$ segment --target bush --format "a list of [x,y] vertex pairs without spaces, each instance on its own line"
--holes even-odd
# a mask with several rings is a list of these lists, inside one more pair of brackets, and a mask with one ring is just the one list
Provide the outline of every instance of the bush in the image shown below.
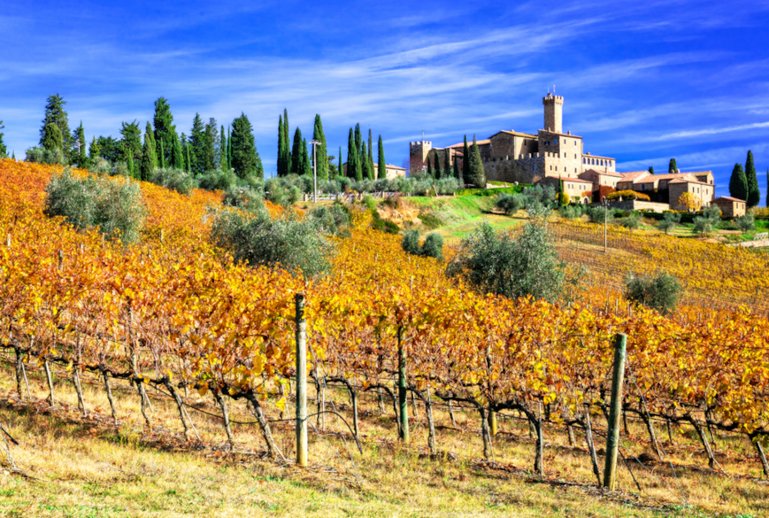
[[371,211],[372,217],[372,222],[371,227],[376,230],[392,234],[398,234],[400,231],[400,227],[392,221],[384,219],[381,217],[376,209]]
[[249,187],[229,187],[225,193],[222,201],[223,205],[239,208],[254,212],[259,212],[265,210],[262,198],[261,193]]
[[606,197],[607,200],[629,200],[650,201],[650,198],[647,194],[630,190],[623,190],[619,191],[610,192]]
[[673,276],[665,272],[661,272],[655,275],[641,276],[630,274],[627,278],[625,284],[625,297],[630,300],[654,309],[665,315],[668,314],[674,310],[680,297],[682,289],[677,279]]
[[403,250],[408,253],[414,255],[420,255],[419,234],[418,230],[407,230],[404,234],[401,243]]
[[560,211],[561,216],[568,219],[575,219],[580,217],[584,214],[585,210],[583,205],[580,204],[576,205],[571,205],[560,208],[559,213]]
[[441,260],[443,259],[443,239],[438,233],[429,233],[426,237],[421,249],[421,255],[428,257],[432,257]]
[[506,215],[510,215],[514,214],[524,206],[524,200],[522,195],[516,194],[503,194],[498,196],[495,202],[495,207],[503,211]]
[[348,208],[339,202],[336,202],[330,206],[318,206],[309,211],[306,219],[317,228],[322,233],[340,236],[349,236],[349,230],[351,223],[351,217]]
[[639,212],[634,211],[624,218],[623,218],[618,221],[620,225],[626,228],[631,229],[636,229],[640,226],[641,220],[641,216]]
[[42,147],[33,147],[26,150],[26,161],[30,162],[46,164],[67,164],[66,155],[59,149],[50,150]]
[[265,185],[265,195],[268,200],[276,204],[286,207],[290,206],[297,202],[302,196],[302,191],[295,181],[292,182],[287,176],[282,178],[273,178],[267,181]]
[[237,186],[239,182],[237,175],[231,170],[214,170],[208,171],[199,177],[198,181],[200,188],[208,190],[219,190],[226,191]]
[[169,189],[174,190],[182,194],[187,195],[197,186],[197,182],[191,175],[184,171],[179,169],[169,168],[164,169],[158,168],[153,172],[149,181],[156,184]]
[[420,256],[431,257],[442,260],[443,256],[443,239],[438,233],[429,233],[420,247],[419,240],[419,234],[417,230],[407,230],[404,234],[401,244],[404,251],[411,254]]
[[530,295],[534,297],[553,301],[560,296],[564,280],[564,265],[558,259],[555,249],[550,242],[545,226],[531,222],[524,227],[522,235],[515,240],[508,234],[496,234],[490,225],[484,223],[469,237],[463,241],[456,256],[447,269],[447,275],[462,275],[478,290],[485,293],[490,292],[514,298]]
[[109,238],[118,238],[125,243],[132,243],[138,240],[140,231],[144,221],[145,213],[140,190],[136,183],[128,182],[124,183],[90,177],[83,179],[73,177],[67,169],[63,174],[52,178],[46,189],[46,201],[45,214],[49,216],[62,216],[79,231],[96,227]]
[[669,212],[664,212],[662,221],[658,224],[658,228],[663,231],[667,234],[678,225],[681,221],[681,214],[667,211]]
[[604,223],[604,221],[610,221],[613,219],[613,215],[611,211],[607,208],[602,206],[594,206],[587,209],[587,213],[590,221],[594,223]]
[[111,175],[113,171],[112,163],[101,157],[95,157],[88,168],[89,172],[100,175]]
[[755,228],[755,219],[753,214],[746,214],[739,217],[734,220],[740,230],[744,232],[749,231]]
[[273,221],[264,213],[251,218],[234,211],[223,211],[217,216],[212,229],[212,239],[215,244],[230,251],[236,260],[245,262],[252,266],[262,265],[283,267],[295,274],[301,273],[307,277],[313,277],[327,272],[331,268],[327,256],[332,248],[311,223],[285,218]]

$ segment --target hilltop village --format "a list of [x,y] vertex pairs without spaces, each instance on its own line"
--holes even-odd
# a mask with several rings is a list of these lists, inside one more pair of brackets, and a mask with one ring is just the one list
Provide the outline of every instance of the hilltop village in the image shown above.
[[[586,152],[582,137],[562,129],[564,97],[549,93],[543,98],[544,126],[536,134],[510,130],[500,130],[487,138],[477,142],[488,180],[534,184],[542,182],[554,184],[574,202],[585,203],[600,202],[611,192],[629,190],[648,195],[650,201],[634,200],[619,201],[627,208],[662,212],[666,210],[686,210],[682,200],[691,199],[702,208],[716,203],[725,215],[739,216],[745,213],[745,201],[729,197],[715,198],[715,185],[712,171],[683,172],[677,171],[667,174],[655,174],[650,171],[617,172],[615,158]],[[464,141],[442,148],[434,147],[431,141],[422,140],[410,143],[409,173],[413,175],[426,170],[428,162],[437,158],[441,163],[462,166]],[[691,195],[682,198],[685,192]]]

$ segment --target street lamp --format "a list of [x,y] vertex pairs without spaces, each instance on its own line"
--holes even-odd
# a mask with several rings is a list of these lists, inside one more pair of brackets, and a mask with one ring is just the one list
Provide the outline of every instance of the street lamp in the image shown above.
[[316,150],[318,145],[322,143],[314,138],[311,142],[313,149],[313,182],[314,186],[313,191],[313,202],[317,204],[317,152]]

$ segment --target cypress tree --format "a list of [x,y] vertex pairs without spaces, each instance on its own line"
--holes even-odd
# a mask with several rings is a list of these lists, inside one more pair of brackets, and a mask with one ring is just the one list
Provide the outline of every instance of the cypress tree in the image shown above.
[[373,147],[372,130],[369,128],[368,135],[367,160],[367,171],[366,171],[368,179],[376,179],[376,175],[374,173]]
[[482,188],[486,188],[486,180],[484,167],[476,138],[474,135],[473,142],[470,154],[469,166],[470,172],[469,177],[470,181],[469,183],[477,187]]
[[742,165],[740,163],[736,163],[732,172],[729,183],[729,190],[730,196],[743,200],[747,200],[748,194],[748,180]]
[[337,174],[340,176],[344,176],[344,173],[342,159],[342,148],[340,145],[339,149],[338,158],[338,169]]
[[45,148],[46,147],[43,141],[46,133],[46,125],[53,124],[58,127],[61,138],[61,144],[59,148],[65,155],[69,155],[72,145],[72,136],[69,129],[68,116],[64,108],[66,103],[59,94],[55,94],[48,97],[47,100],[44,119],[41,126],[40,135],[40,145]]
[[315,158],[317,161],[317,175],[319,179],[328,179],[329,175],[329,170],[328,149],[327,142],[322,123],[321,116],[316,113],[315,118],[313,132],[313,140],[317,141],[321,144],[316,145]]
[[436,175],[434,169],[433,165],[433,161],[429,155],[428,156],[426,160],[427,164],[427,173],[428,177],[435,178]]
[[0,121],[0,158],[7,158],[8,156],[7,152],[7,148],[4,142],[4,133],[3,131],[5,128],[3,121]]
[[648,171],[649,173],[653,175],[654,173],[654,168],[653,166],[649,166]]
[[673,173],[677,173],[678,171],[677,163],[675,158],[671,158],[669,162],[669,164],[668,173],[672,174]]
[[100,156],[100,146],[97,139],[94,137],[91,142],[89,146],[89,157],[92,162],[94,160]]
[[285,154],[283,134],[283,115],[281,114],[279,115],[278,138],[277,157],[276,172],[279,177],[285,176],[285,170],[284,166],[285,158]]
[[232,129],[230,125],[227,131],[227,145],[226,149],[227,163],[227,170],[231,170],[233,166],[232,165],[232,142],[231,135]]
[[[75,139],[74,137],[76,151],[75,158],[75,162],[78,167],[85,167],[87,164],[87,143],[82,122],[81,122],[75,132]],[[2,156],[2,139],[0,135],[0,156]]]
[[299,127],[297,127],[293,137],[293,144],[291,150],[291,167],[290,173],[300,175],[303,173],[302,154],[302,143],[303,139],[301,131]]
[[217,127],[217,122],[214,118],[210,118],[205,128],[204,150],[203,159],[204,172],[207,171],[215,170],[217,165],[216,156],[216,152],[218,136]]
[[155,152],[156,148],[153,131],[149,122],[147,122],[144,137],[144,141],[140,166],[140,176],[141,180],[148,181],[152,176],[157,166],[157,156]]
[[227,140],[223,125],[221,125],[219,143],[218,149],[219,159],[219,169],[223,171],[227,169]]
[[177,169],[184,170],[185,169],[184,158],[184,154],[182,146],[181,141],[178,136],[174,132],[172,143],[172,167]]
[[355,165],[357,153],[357,149],[355,144],[354,133],[351,127],[348,134],[348,141],[347,164],[346,163],[347,168],[345,173],[347,177],[355,178]]
[[252,126],[246,115],[243,112],[240,117],[236,118],[233,122],[232,127],[232,131],[230,139],[232,167],[238,177],[243,178],[254,177],[263,178],[263,168],[256,147]]
[[284,108],[283,123],[283,131],[284,153],[285,160],[284,161],[284,176],[290,174],[293,169],[292,161],[292,157],[289,132],[290,132],[289,118],[288,117],[287,109]]
[[453,164],[453,173],[455,178],[461,183],[462,181],[462,174],[459,167],[459,163],[455,155],[455,158]]
[[[176,163],[173,158],[175,147],[174,141],[177,140],[176,131],[173,121],[173,116],[168,102],[164,97],[160,97],[155,102],[155,110],[153,118],[154,132],[154,137],[156,142],[158,159],[161,168],[168,166],[175,166]],[[177,156],[177,161],[181,158]]]
[[758,184],[757,175],[752,152],[750,149],[747,154],[745,169],[745,174],[747,178],[748,191],[747,194],[747,207],[753,207],[758,205],[760,201],[760,189]]
[[378,137],[378,179],[386,179],[386,161],[384,151],[383,140],[381,134]]
[[301,144],[301,149],[300,153],[301,157],[301,168],[299,174],[308,176],[312,176],[313,172],[311,160],[309,156],[307,143],[306,139],[302,139]]
[[122,122],[120,131],[121,137],[120,145],[121,159],[128,163],[129,154],[133,160],[141,156],[142,150],[142,133],[138,121],[134,121],[130,123]]
[[450,152],[449,148],[446,148],[444,156],[444,167],[443,169],[445,178],[446,177],[451,177],[452,175],[452,167],[450,161]]
[[197,175],[202,174],[205,170],[205,155],[206,151],[205,132],[205,127],[199,113],[196,113],[194,117],[189,140],[189,144],[192,149],[189,164],[190,170]]
[[184,147],[185,161],[186,170],[188,173],[192,173],[192,162],[191,149],[192,147],[188,141],[185,141]]
[[126,161],[126,165],[129,176],[133,178],[137,177],[137,172],[135,169],[135,165],[132,151],[129,149],[127,152]]
[[465,184],[469,183],[470,173],[470,152],[466,135],[464,135],[463,156],[463,166],[461,182]]
[[443,173],[441,167],[440,159],[440,155],[438,151],[435,151],[433,156],[434,162],[433,170],[434,172],[434,176],[436,179],[440,179],[443,175]]

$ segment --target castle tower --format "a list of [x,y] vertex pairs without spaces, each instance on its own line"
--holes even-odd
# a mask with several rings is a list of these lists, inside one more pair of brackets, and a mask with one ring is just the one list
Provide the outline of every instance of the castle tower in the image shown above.
[[410,142],[410,152],[409,175],[411,175],[422,172],[426,169],[426,159],[432,149],[432,142],[424,140],[419,141]]
[[562,109],[564,100],[563,96],[559,96],[549,93],[543,98],[544,112],[544,129],[548,131],[559,133],[563,133],[562,122]]

